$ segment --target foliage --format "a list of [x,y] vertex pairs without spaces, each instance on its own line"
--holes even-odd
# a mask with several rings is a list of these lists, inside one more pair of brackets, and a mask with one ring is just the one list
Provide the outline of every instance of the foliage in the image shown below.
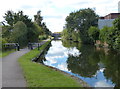
[[27,33],[28,37],[28,42],[37,42],[38,40],[39,35],[42,35],[44,32],[42,28],[35,23],[33,23],[33,27],[28,30],[28,35]]
[[51,35],[51,33],[47,27],[44,21],[42,24],[43,31],[44,29],[44,34],[49,35]]
[[80,42],[81,41],[80,37],[80,33],[77,31],[73,31],[72,33],[72,37],[71,35],[73,41],[79,42],[78,41]]
[[72,34],[72,32],[77,30],[79,33],[80,38],[83,43],[92,43],[92,41],[89,36],[88,34],[88,30],[90,27],[91,26],[97,26],[98,16],[99,15],[96,15],[94,11],[92,9],[88,8],[89,9],[82,9],[78,11],[70,13],[69,16],[66,17],[66,28],[67,28],[69,33]]
[[34,17],[34,21],[38,26],[42,26],[42,22],[43,18],[41,15],[41,11],[38,11],[36,16],[35,14]]
[[96,27],[91,26],[88,31],[89,36],[94,40],[94,42],[99,39],[99,29]]
[[68,32],[68,29],[64,29],[62,32],[62,38],[65,39],[70,39],[70,36]]
[[13,41],[15,43],[19,43],[21,47],[22,46],[28,45],[27,44],[27,28],[25,24],[21,21],[18,21],[14,26],[14,27],[11,33],[12,37],[11,36],[11,41]]
[[40,35],[39,38],[39,40],[43,40],[47,39],[47,35]]
[[10,26],[12,26],[18,22],[16,21],[21,21],[25,23],[27,27],[31,27],[32,25],[31,19],[28,18],[28,16],[23,14],[23,11],[18,11],[18,13],[14,13],[13,11],[7,11],[7,14],[6,12],[4,17],[7,22]]
[[102,42],[106,42],[108,37],[108,35],[110,31],[109,29],[111,28],[106,26],[104,27],[100,30],[100,33],[99,38]]
[[43,31],[44,29],[44,34],[49,35],[51,35],[51,33],[47,27],[45,23],[46,22],[42,22],[43,18],[41,15],[41,11],[38,11],[36,16],[35,14],[34,17],[34,21],[38,26],[42,27]]
[[10,31],[14,28],[10,26],[2,26],[2,38],[4,38],[4,40],[8,41],[6,42],[11,42],[11,40],[10,39],[12,35],[11,34],[12,31]]
[[108,46],[113,49],[120,51],[120,17],[116,19],[113,23],[113,27],[104,27],[104,28],[100,30],[100,36],[99,37],[100,41],[105,42],[107,42]]
[[42,37],[42,35],[46,35],[48,38],[48,35],[52,34],[51,33],[45,24],[46,23],[42,23],[43,17],[42,19],[41,12],[42,11],[38,11],[37,13],[38,14],[34,16],[35,18],[35,22],[32,22],[31,18],[30,20],[28,16],[23,14],[23,11],[18,11],[17,13],[12,11],[8,11],[6,12],[4,17],[8,25],[1,27],[3,28],[2,31],[3,31],[2,34],[3,38],[8,42],[16,42],[20,43],[20,46],[26,46],[28,42],[37,42],[39,38],[40,34]]
[[13,26],[14,20],[14,18],[13,13],[14,15],[13,11],[7,11],[7,14],[6,12],[4,17],[7,22],[10,26]]

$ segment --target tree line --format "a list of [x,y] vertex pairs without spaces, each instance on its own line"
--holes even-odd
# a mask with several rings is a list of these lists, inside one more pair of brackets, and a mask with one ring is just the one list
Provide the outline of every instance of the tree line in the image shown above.
[[43,17],[41,15],[41,11],[38,11],[36,15],[34,15],[34,21],[31,21],[33,20],[28,17],[30,16],[24,15],[23,11],[14,12],[12,11],[7,11],[3,17],[4,17],[5,21],[8,24],[3,26],[2,27],[2,42],[4,46],[4,43],[19,43],[21,47],[27,46],[26,45],[30,42],[37,42],[41,40],[46,39],[50,34],[51,36],[51,32],[47,27],[45,23],[44,21],[43,23]]
[[106,26],[102,29],[98,29],[98,22],[99,16],[94,12],[95,11],[89,8],[85,9],[81,9],[77,11],[71,12],[66,18],[66,23],[62,33],[62,37],[64,41],[64,39],[71,40],[76,42],[80,42],[84,44],[94,44],[92,45],[96,44],[96,41],[100,40],[100,45],[104,45],[105,43],[108,44],[108,47],[114,49],[120,50],[120,17],[116,19],[113,23],[113,27],[106,27]]

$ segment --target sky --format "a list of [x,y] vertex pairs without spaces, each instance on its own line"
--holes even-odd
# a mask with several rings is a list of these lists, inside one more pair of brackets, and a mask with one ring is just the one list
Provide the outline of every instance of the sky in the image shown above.
[[110,13],[117,13],[118,11],[118,1],[120,0],[1,0],[0,5],[0,21],[4,21],[4,19],[3,17],[7,10],[11,10],[15,12],[22,10],[26,16],[27,14],[34,22],[34,15],[38,13],[36,12],[39,10],[41,10],[41,14],[43,17],[43,22],[45,22],[50,31],[55,32],[59,32],[63,30],[63,26],[65,25],[65,20],[66,16],[68,16],[70,12],[76,11],[80,9],[89,8],[93,8],[98,15],[100,16],[104,16]]

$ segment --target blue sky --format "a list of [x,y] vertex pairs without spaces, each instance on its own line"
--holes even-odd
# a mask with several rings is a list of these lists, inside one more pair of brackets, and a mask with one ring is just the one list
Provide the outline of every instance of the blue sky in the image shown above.
[[33,16],[37,13],[38,10],[41,10],[41,15],[43,16],[44,22],[46,22],[47,27],[53,32],[58,32],[63,30],[63,27],[65,23],[65,19],[67,15],[68,16],[70,12],[75,11],[81,9],[90,7],[91,8],[95,8],[95,12],[99,15],[102,16],[106,15],[110,13],[117,13],[118,11],[118,1],[120,0],[18,0],[20,1],[16,0],[2,0],[0,4],[1,11],[0,12],[0,21],[1,21],[5,20],[3,19],[4,13],[8,10],[12,10],[16,12],[17,11],[21,10],[25,13],[23,14],[29,15],[29,17],[33,20],[34,20]]

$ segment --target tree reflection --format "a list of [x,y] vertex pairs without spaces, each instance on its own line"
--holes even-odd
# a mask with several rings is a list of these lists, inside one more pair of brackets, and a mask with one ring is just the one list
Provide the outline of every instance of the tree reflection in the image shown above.
[[100,68],[104,68],[105,70],[104,69],[103,73],[107,80],[111,80],[115,85],[115,89],[118,87],[120,88],[120,72],[119,74],[120,70],[120,66],[119,68],[120,60],[120,55],[119,53],[104,49],[105,48],[97,48],[93,46],[87,45],[82,45],[79,43],[73,43],[69,41],[63,41],[63,46],[70,48],[71,47],[75,47],[82,53],[78,56],[70,55],[68,57],[68,61],[67,59],[68,66],[67,66],[70,71],[79,75],[83,77],[93,77]]
[[80,54],[80,55],[76,57],[72,55],[69,55],[67,62],[68,64],[68,70],[71,70],[71,72],[78,74],[83,77],[93,77],[96,73],[99,68],[98,61],[99,63],[99,57],[97,57],[98,55],[98,53],[93,51],[95,51],[95,48],[87,46],[86,47],[82,46],[80,47],[78,47],[82,54]]
[[120,74],[120,70],[119,66],[120,62],[120,57],[119,59],[120,55],[120,54],[112,51],[108,51],[108,53],[105,58],[104,60],[101,60],[102,62],[105,66],[104,75],[106,78],[106,79],[111,80],[114,84],[115,82],[115,87],[119,87],[120,89],[120,77],[118,76],[120,76],[119,72]]

